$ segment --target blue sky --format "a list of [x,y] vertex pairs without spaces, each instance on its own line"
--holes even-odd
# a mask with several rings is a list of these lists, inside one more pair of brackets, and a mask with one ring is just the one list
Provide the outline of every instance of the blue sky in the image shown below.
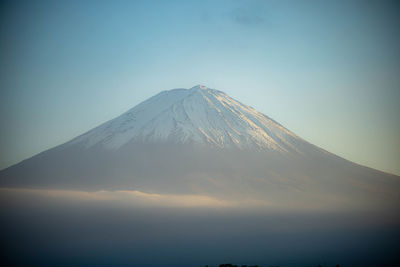
[[0,169],[64,142],[118,115],[162,90],[177,88],[188,88],[199,84],[218,89],[268,115],[308,141],[354,162],[400,175],[400,30],[399,5],[394,1],[90,1],[79,1],[3,1],[0,5],[0,112]]

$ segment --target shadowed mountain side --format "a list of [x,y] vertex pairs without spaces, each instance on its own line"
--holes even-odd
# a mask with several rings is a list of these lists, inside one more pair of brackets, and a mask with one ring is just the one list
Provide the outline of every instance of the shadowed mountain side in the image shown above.
[[399,177],[360,166],[323,151],[311,145],[307,155],[290,155],[269,151],[250,151],[234,149],[219,149],[196,145],[162,144],[131,144],[114,151],[106,151],[100,146],[85,149],[79,146],[60,146],[42,153],[0,172],[0,187],[42,188],[96,191],[101,190],[138,190],[143,192],[167,194],[195,194],[208,195],[223,199],[227,198],[260,201],[266,205],[279,206],[334,208],[340,207],[370,209],[398,209],[399,197]]

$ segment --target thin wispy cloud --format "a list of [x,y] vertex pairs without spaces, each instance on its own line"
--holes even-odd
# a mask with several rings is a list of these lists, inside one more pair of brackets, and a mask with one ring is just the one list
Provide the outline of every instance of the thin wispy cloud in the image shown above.
[[5,198],[11,196],[10,198],[33,197],[50,200],[81,202],[81,203],[90,202],[111,202],[122,205],[139,206],[175,207],[232,207],[234,203],[204,195],[198,195],[184,194],[180,195],[148,193],[135,190],[123,190],[109,191],[105,190],[90,192],[83,191],[65,190],[27,189],[8,189],[2,188],[0,191],[0,195]]
[[242,8],[244,7],[240,8],[237,8],[231,11],[229,15],[230,19],[236,23],[246,26],[254,26],[259,25],[265,22],[265,15],[260,12],[257,12],[248,8]]
[[309,201],[303,198],[299,198],[295,201],[281,199],[277,200],[271,199],[260,199],[249,197],[242,198],[234,197],[224,197],[220,198],[204,194],[170,194],[152,193],[135,190],[101,190],[92,192],[76,190],[42,189],[18,188],[0,188],[0,202],[7,203],[29,203],[33,201],[48,203],[91,204],[89,203],[105,205],[109,204],[121,207],[129,207],[133,208],[144,207],[165,208],[169,207],[180,208],[198,208],[234,210],[246,210],[275,211],[279,210],[288,212],[299,211],[315,212],[320,211],[331,211],[364,210],[365,205],[358,203],[352,203],[347,199],[341,199],[334,196],[324,195],[318,195],[314,196],[318,201]]
[[266,2],[256,1],[249,2],[245,2],[241,5],[233,8],[227,14],[229,19],[235,23],[244,26],[251,27],[260,26],[264,24],[269,20],[268,15],[268,7]]

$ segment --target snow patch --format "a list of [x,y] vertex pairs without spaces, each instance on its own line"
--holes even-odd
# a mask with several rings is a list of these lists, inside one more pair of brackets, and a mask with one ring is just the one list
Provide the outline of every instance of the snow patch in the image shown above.
[[72,140],[69,144],[75,144],[79,143],[88,148],[99,145],[107,149],[116,150],[131,142],[153,143],[162,142],[202,144],[222,148],[254,149],[259,150],[272,150],[284,153],[291,151],[300,151],[298,144],[304,141],[265,115],[217,90],[208,88],[203,85],[198,85],[189,89],[175,89],[161,92],[136,106],[115,119],[109,121]]

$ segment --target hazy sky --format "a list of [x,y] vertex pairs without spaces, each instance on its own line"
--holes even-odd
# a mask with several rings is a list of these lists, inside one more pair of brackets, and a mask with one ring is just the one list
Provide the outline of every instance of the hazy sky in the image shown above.
[[400,5],[393,1],[203,1],[1,1],[0,9],[0,170],[44,150],[65,142],[105,121],[117,116],[144,100],[163,90],[175,88],[187,88],[201,84],[224,91],[232,97],[268,115],[308,141],[354,162],[400,175],[400,15]]

